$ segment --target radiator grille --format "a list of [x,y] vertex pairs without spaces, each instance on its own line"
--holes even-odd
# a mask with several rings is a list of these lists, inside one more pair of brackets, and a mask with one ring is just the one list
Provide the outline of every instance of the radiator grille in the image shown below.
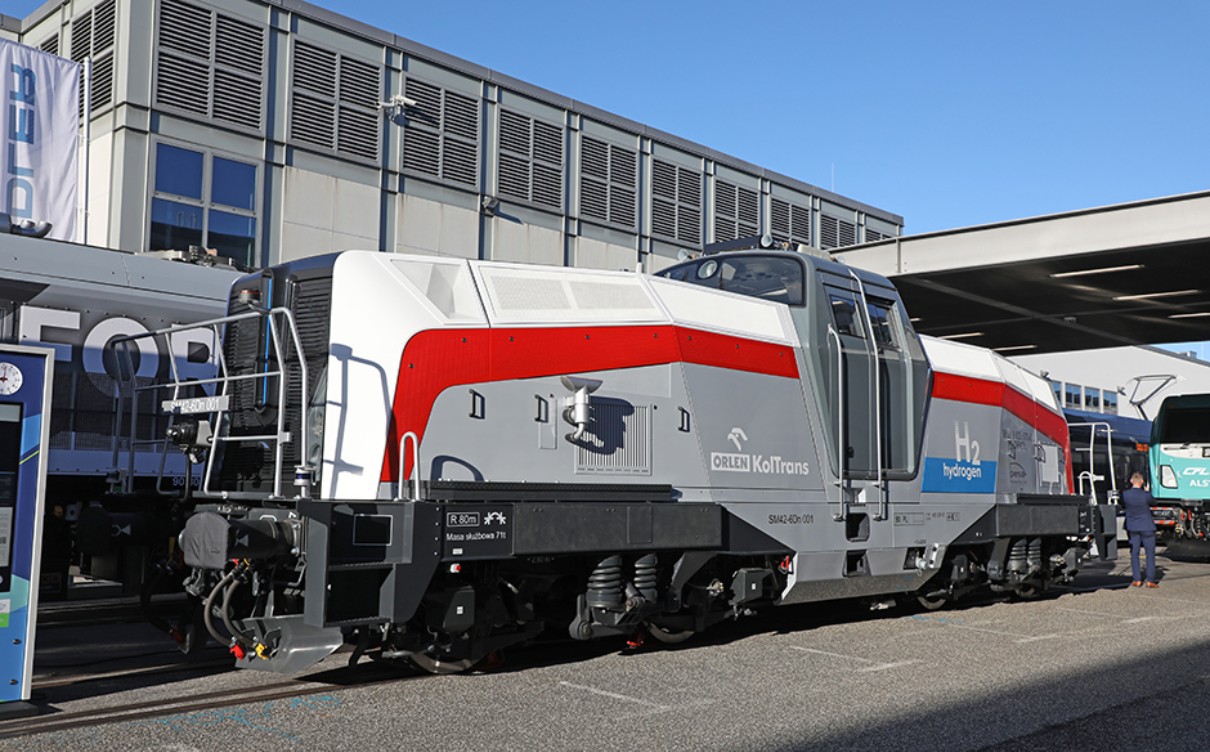
[[583,441],[576,445],[575,473],[579,475],[590,474],[608,474],[651,475],[651,444],[649,412],[648,406],[637,406],[622,401],[594,400],[592,404],[592,421]]

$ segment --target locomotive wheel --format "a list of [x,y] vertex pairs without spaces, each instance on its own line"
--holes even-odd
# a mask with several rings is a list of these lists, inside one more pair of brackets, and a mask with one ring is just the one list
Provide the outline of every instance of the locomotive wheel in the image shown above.
[[938,595],[929,595],[921,594],[917,596],[918,603],[925,609],[929,611],[935,611],[944,607],[949,603],[950,599],[946,593],[942,593]]
[[677,644],[683,642],[691,637],[695,634],[695,630],[678,630],[668,629],[647,621],[645,625],[647,630],[652,637],[663,644]]
[[450,674],[463,672],[473,666],[477,661],[471,658],[454,659],[435,654],[431,649],[424,652],[413,653],[406,659],[413,665],[422,670],[432,674]]
[[1030,580],[1022,583],[1015,588],[1014,592],[1016,596],[1024,600],[1031,600],[1036,599],[1042,595],[1042,589],[1039,582]]

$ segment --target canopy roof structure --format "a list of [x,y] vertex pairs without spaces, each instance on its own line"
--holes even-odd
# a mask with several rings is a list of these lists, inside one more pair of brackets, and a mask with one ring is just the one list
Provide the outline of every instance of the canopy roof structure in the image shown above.
[[842,262],[892,277],[917,328],[922,333],[976,344],[1008,354],[1042,353],[1117,346],[1210,340],[1210,195],[1209,191],[973,227],[897,238],[834,252]]

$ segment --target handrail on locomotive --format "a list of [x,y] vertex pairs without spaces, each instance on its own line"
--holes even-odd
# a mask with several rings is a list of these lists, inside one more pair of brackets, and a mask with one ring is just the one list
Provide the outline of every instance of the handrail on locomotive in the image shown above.
[[[263,381],[268,385],[276,377],[279,404],[284,405],[289,397],[286,370],[294,359],[300,379],[300,403],[305,404],[305,395],[309,394],[308,374],[293,312],[287,307],[260,308],[191,324],[173,326],[113,339],[109,345],[120,356],[116,417],[114,425],[113,462],[115,468],[122,467],[120,453],[126,448],[126,472],[122,475],[123,491],[129,493],[134,476],[135,447],[139,445],[159,445],[161,449],[160,471],[155,487],[163,494],[164,465],[180,415],[208,415],[208,419],[189,419],[200,426],[203,420],[210,427],[176,432],[186,441],[174,445],[186,452],[189,468],[198,460],[200,450],[205,450],[205,469],[200,491],[204,494],[211,493],[216,442],[242,442],[265,441],[274,443],[275,464],[273,498],[283,498],[281,477],[285,445],[300,440],[285,428],[285,411],[278,411],[276,434],[225,436],[221,431],[223,419],[228,410],[232,383],[240,381]],[[162,338],[166,344],[175,333],[207,329],[216,343],[220,342],[225,326],[236,322],[264,318],[269,336],[269,357],[264,370],[249,374],[231,374],[221,347],[214,347],[217,374],[210,378],[181,378],[177,358],[169,358],[170,379],[162,383],[138,384],[131,346],[142,340]],[[154,395],[171,390],[171,396],[160,403],[159,410],[170,415],[164,438],[137,439],[140,395],[146,391]],[[300,452],[301,461],[295,469],[296,498],[310,498],[314,468],[306,463],[305,452]],[[219,394],[206,398],[182,397],[182,392],[206,391],[208,387],[216,388]],[[303,409],[300,416],[300,435],[304,445],[308,436],[308,411]],[[129,400],[128,435],[122,436],[122,420]],[[282,346],[282,327],[288,334],[292,352]],[[277,369],[268,369],[268,363],[277,363]]]

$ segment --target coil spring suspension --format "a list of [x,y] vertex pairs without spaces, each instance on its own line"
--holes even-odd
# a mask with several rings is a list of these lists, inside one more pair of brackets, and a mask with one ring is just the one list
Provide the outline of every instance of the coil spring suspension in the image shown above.
[[586,602],[590,608],[619,608],[623,602],[622,558],[618,555],[612,555],[600,561],[588,578]]

